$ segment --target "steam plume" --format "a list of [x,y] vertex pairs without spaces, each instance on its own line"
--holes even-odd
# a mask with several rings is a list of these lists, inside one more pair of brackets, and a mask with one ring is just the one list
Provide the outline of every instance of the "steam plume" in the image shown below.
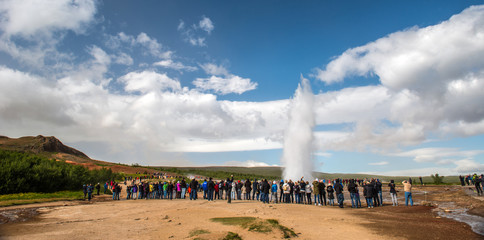
[[301,83],[299,84],[291,103],[291,108],[289,112],[289,125],[285,132],[283,154],[281,162],[284,168],[283,177],[287,179],[297,180],[303,177],[307,180],[312,180],[313,162],[313,128],[315,124],[314,115],[314,110],[313,106],[314,102],[314,98],[309,81],[301,75]]

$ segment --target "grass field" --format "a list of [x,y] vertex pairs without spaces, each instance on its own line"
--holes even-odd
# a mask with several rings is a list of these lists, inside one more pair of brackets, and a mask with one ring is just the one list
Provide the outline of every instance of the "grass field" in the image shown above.
[[58,191],[60,192],[46,193],[24,193],[12,194],[0,195],[0,207],[6,206],[26,204],[48,202],[56,201],[73,200],[79,200],[84,198],[83,191]]

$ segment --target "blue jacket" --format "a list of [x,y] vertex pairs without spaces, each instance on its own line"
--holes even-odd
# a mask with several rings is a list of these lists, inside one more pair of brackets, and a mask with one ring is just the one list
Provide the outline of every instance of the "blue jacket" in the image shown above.
[[277,192],[278,188],[278,185],[277,184],[273,184],[272,186],[272,190],[271,188],[272,192]]
[[202,185],[203,190],[206,191],[208,190],[208,184],[205,180]]

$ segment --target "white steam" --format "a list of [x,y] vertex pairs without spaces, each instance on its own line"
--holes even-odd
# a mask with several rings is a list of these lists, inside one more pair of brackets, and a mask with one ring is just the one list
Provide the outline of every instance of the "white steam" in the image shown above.
[[291,108],[289,112],[289,125],[285,132],[283,153],[281,161],[284,168],[283,177],[286,179],[299,180],[302,176],[306,180],[312,180],[313,162],[313,128],[315,124],[314,113],[314,97],[308,80],[301,76],[301,83],[299,84],[291,103]]

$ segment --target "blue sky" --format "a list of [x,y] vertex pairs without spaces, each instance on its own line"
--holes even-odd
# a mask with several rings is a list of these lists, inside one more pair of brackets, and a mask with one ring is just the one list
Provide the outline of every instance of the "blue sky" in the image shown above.
[[484,110],[482,106],[484,83],[484,8],[478,1],[212,1],[84,1],[61,0],[49,2],[4,0],[0,5],[0,134],[12,137],[31,135],[53,135],[96,159],[125,163],[186,166],[225,165],[250,166],[279,165],[293,96],[302,77],[309,79],[314,97],[314,164],[316,172],[360,172],[391,175],[465,174],[484,171]]

